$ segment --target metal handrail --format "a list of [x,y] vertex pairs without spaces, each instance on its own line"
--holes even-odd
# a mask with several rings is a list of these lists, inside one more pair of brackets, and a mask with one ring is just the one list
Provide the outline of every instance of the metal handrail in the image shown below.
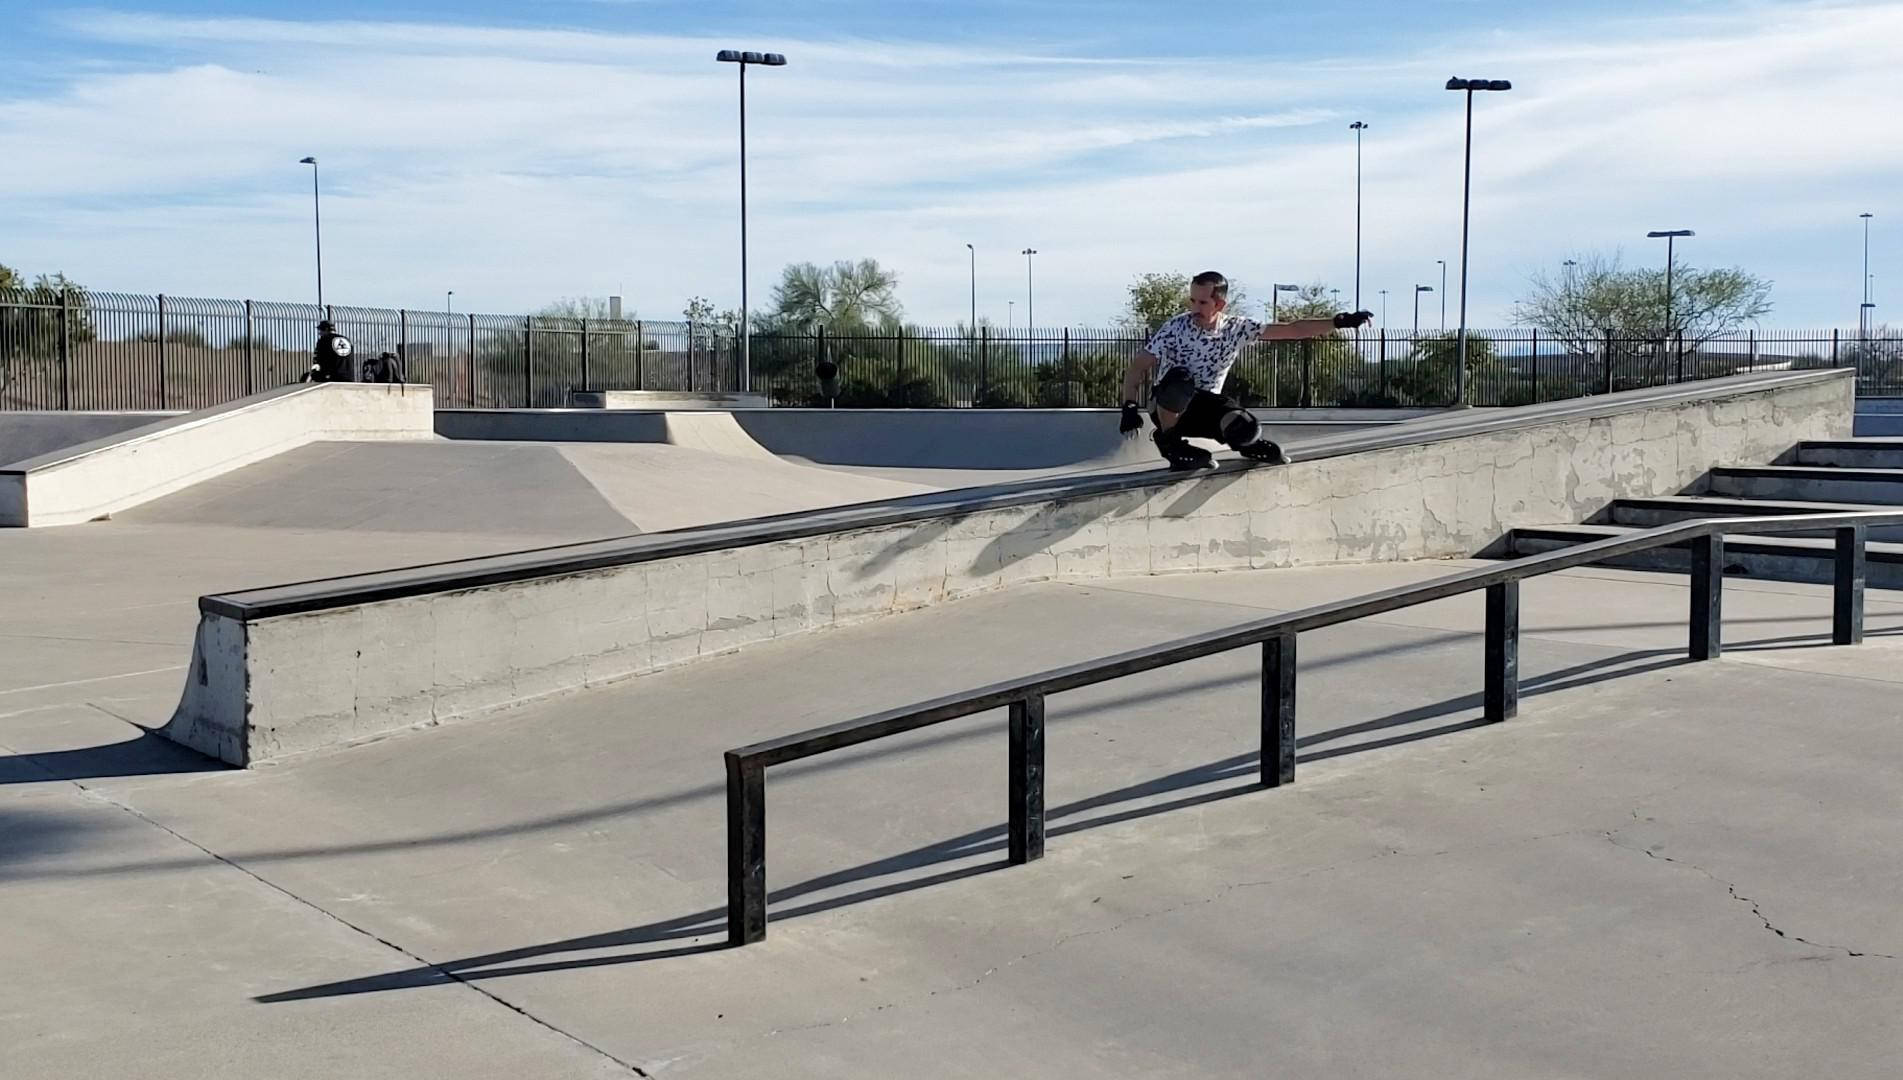
[[1296,644],[1301,633],[1483,589],[1487,589],[1484,720],[1497,723],[1517,715],[1518,694],[1519,582],[1529,578],[1654,548],[1690,543],[1692,553],[1689,652],[1695,661],[1720,655],[1724,537],[1730,533],[1778,534],[1827,529],[1834,531],[1833,644],[1856,644],[1862,640],[1868,528],[1903,525],[1903,510],[1692,519],[1307,608],[995,683],[991,685],[750,744],[726,752],[729,945],[755,943],[766,936],[764,769],[1000,707],[1009,708],[1009,861],[1018,865],[1043,856],[1044,697],[1258,643],[1263,646],[1261,706],[1261,785],[1271,788],[1294,781]]

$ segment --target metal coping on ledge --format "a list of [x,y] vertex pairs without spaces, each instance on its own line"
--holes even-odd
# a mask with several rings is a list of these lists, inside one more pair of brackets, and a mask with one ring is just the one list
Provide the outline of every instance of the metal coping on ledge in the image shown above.
[[[1161,466],[1109,474],[1051,476],[979,488],[965,488],[669,531],[619,537],[203,596],[199,600],[200,612],[248,621],[385,601],[452,590],[470,589],[858,529],[976,513],[1043,501],[1057,496],[1084,497],[1234,474],[1263,466],[1240,459],[1193,473],[1174,473]],[[1378,428],[1304,441],[1296,463],[1588,418],[1609,417],[1675,403],[1850,379],[1855,371],[1846,368],[1790,373],[1750,374],[1497,410],[1458,410]]]

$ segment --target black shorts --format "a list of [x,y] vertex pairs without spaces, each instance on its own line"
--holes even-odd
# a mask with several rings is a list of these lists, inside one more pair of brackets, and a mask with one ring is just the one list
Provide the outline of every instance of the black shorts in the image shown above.
[[1225,415],[1241,407],[1238,402],[1196,387],[1189,373],[1178,367],[1166,373],[1153,389],[1152,400],[1155,406],[1180,414],[1179,418],[1171,433],[1180,437],[1221,440],[1221,421]]

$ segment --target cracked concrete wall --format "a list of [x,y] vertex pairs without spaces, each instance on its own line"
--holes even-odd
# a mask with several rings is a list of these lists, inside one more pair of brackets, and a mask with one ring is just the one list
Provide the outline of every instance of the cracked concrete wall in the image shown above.
[[[1581,521],[1618,497],[1664,495],[1692,488],[1712,465],[1771,462],[1803,439],[1846,438],[1853,415],[1849,383],[1841,381],[1770,389],[1598,418],[1567,419],[1511,430],[1223,474],[1158,478],[1157,485],[638,563],[556,577],[260,620],[201,634],[201,645],[242,653],[201,667],[216,682],[197,687],[167,734],[240,765],[492,710],[658,670],[772,638],[869,620],[1023,582],[1473,555],[1515,526]],[[213,708],[192,698],[229,699]],[[219,720],[193,721],[191,710]],[[241,714],[241,732],[225,730]]]

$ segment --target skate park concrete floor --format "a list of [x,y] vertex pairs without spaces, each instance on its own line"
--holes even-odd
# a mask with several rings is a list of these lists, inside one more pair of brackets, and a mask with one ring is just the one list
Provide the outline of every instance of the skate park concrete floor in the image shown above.
[[[1482,607],[1478,593],[1302,636],[1298,781],[1276,791],[1254,787],[1258,656],[1246,649],[1050,698],[1046,858],[1005,867],[1003,716],[977,716],[773,771],[768,778],[768,939],[725,949],[722,750],[757,739],[1474,564],[1452,561],[1037,584],[862,626],[786,639],[616,686],[250,771],[225,769],[137,730],[159,716],[103,668],[138,661],[51,651],[36,668],[0,671],[0,924],[0,1046],[12,1077],[1116,1076],[1889,1077],[1903,1048],[1903,869],[1895,858],[1903,761],[1903,596],[1871,591],[1865,645],[1831,648],[1827,588],[1736,579],[1725,581],[1726,656],[1687,662],[1683,576],[1581,569],[1523,585],[1520,717],[1479,725]],[[84,599],[101,625],[130,614],[100,594]]]

